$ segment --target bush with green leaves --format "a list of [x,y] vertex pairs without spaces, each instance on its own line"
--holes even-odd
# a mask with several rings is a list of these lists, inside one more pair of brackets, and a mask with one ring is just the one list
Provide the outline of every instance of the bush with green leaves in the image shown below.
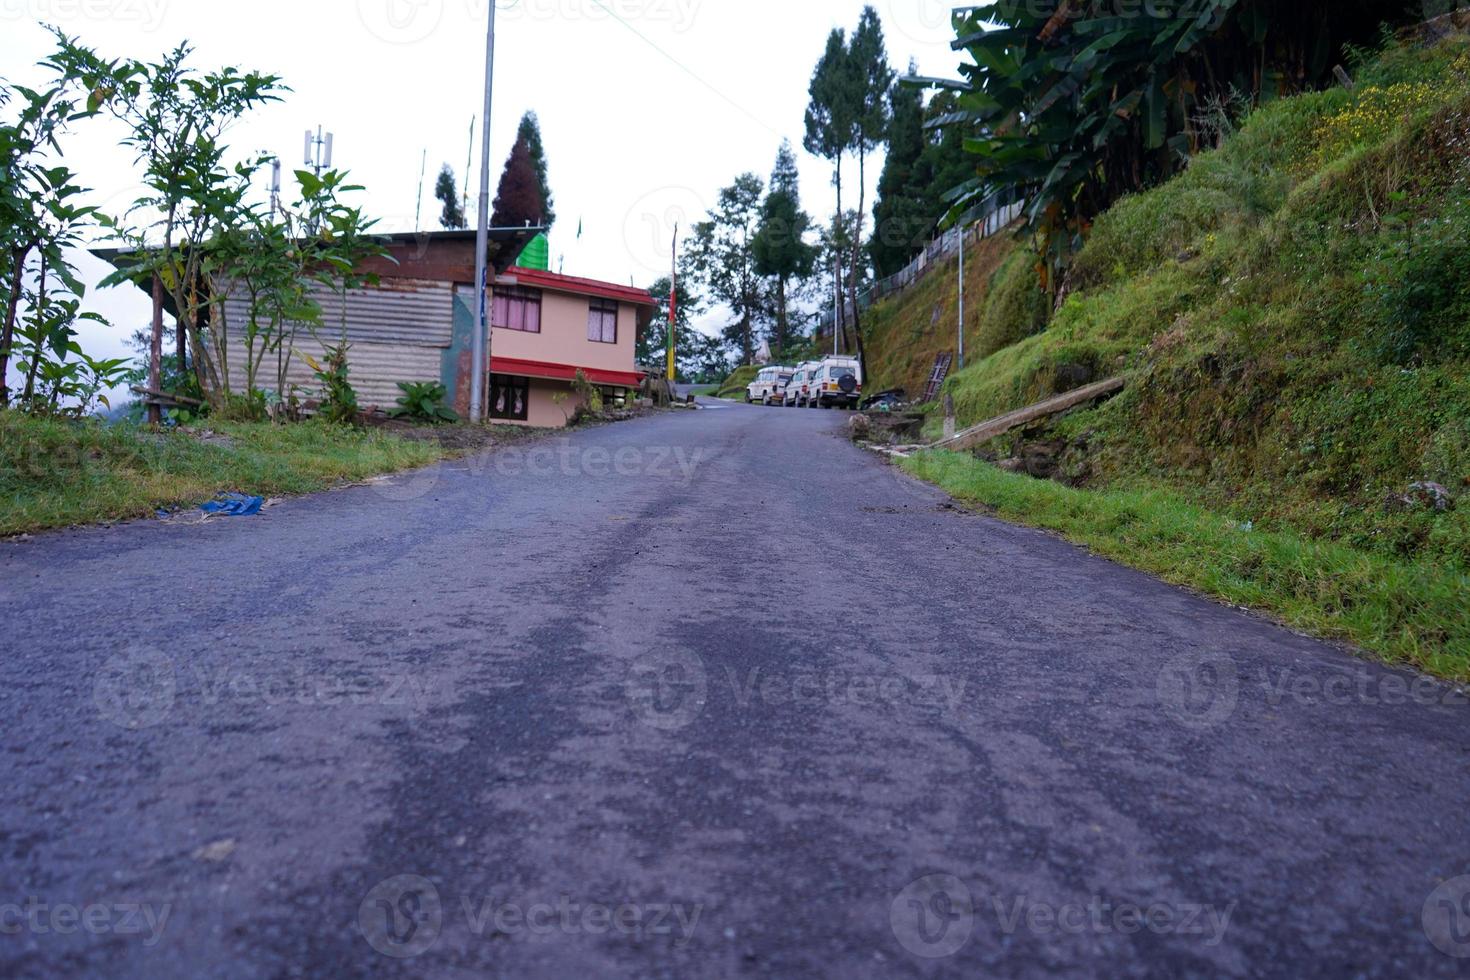
[[330,346],[325,348],[323,361],[319,361],[309,355],[304,355],[317,380],[321,383],[321,395],[320,414],[329,421],[339,423],[349,423],[355,420],[358,410],[358,404],[355,390],[349,380],[348,353],[351,345],[345,342],[334,347]]
[[398,382],[398,387],[403,393],[397,400],[397,405],[388,411],[389,416],[396,419],[410,419],[434,424],[460,421],[460,416],[446,404],[447,387],[439,382]]

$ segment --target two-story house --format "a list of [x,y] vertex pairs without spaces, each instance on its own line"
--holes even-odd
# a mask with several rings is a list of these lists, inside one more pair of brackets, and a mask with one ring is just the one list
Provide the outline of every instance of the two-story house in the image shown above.
[[[223,334],[228,337],[228,384],[236,393],[245,390],[247,361],[256,366],[255,387],[296,394],[309,403],[320,387],[306,358],[322,359],[325,346],[348,343],[349,379],[364,410],[392,408],[400,394],[398,382],[440,381],[446,388],[448,402],[463,416],[469,415],[475,310],[475,232],[449,231],[384,236],[386,255],[365,260],[358,273],[372,276],[371,283],[340,291],[314,282],[306,292],[322,311],[317,324],[288,326],[291,343],[274,346],[247,336],[252,317],[248,291],[239,284],[212,283],[224,300],[201,311],[201,319],[222,318]],[[491,260],[492,363],[487,380],[488,414],[493,421],[543,427],[563,427],[581,402],[572,383],[579,370],[613,404],[629,396],[642,380],[635,367],[635,338],[657,307],[645,290],[514,266],[510,263],[539,229],[492,229]],[[97,256],[126,269],[138,257],[120,249],[97,249]]]
[[601,389],[606,403],[615,403],[631,396],[643,379],[634,366],[637,330],[646,327],[657,306],[646,290],[514,266],[493,283],[491,311],[492,334],[488,416],[493,420],[542,427],[563,426],[580,401],[571,384],[579,369],[591,384]]

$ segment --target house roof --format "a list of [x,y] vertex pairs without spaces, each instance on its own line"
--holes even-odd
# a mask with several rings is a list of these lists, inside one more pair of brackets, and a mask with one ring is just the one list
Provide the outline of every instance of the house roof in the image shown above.
[[[386,244],[391,258],[372,258],[363,263],[359,271],[375,273],[385,278],[402,277],[474,283],[474,251],[477,234],[474,230],[390,233],[371,236]],[[536,227],[490,228],[490,262],[496,273],[504,272],[531,239],[544,230]],[[142,260],[141,250],[130,247],[99,247],[90,249],[91,254],[122,270],[139,265]],[[165,295],[165,308],[174,314],[172,295]],[[151,284],[140,280],[137,285],[145,291],[151,291]]]
[[500,284],[522,286],[615,300],[655,310],[658,305],[647,290],[594,280],[516,266],[508,269],[500,280]]

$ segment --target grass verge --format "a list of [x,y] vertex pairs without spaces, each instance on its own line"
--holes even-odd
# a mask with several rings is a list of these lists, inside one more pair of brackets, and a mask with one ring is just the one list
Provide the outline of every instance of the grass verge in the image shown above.
[[375,475],[426,465],[454,452],[433,442],[410,441],[380,432],[361,431],[314,422],[290,425],[211,423],[209,440],[180,432],[155,432],[132,425],[31,418],[14,412],[0,413],[0,535],[152,516],[160,508],[198,505],[221,492],[236,491],[265,496],[309,493]]
[[1087,491],[1004,472],[969,455],[932,451],[903,461],[903,469],[940,487],[959,499],[979,503],[1009,521],[1054,531],[1100,555],[1238,605],[1268,612],[1289,626],[1328,639],[1345,641],[1395,664],[1407,664],[1444,679],[1470,682],[1470,576],[1451,568],[1404,562],[1334,543],[1308,540],[1287,531],[1256,531],[1164,490]]
[[719,387],[714,397],[724,399],[744,401],[748,393],[747,388],[755,379],[761,369],[757,366],[741,366],[734,371]]

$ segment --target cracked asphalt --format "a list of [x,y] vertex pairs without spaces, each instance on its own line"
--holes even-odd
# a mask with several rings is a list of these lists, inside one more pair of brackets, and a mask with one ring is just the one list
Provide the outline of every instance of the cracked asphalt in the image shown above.
[[198,526],[149,522],[0,542],[3,753],[0,757],[0,975],[15,976],[254,977],[1464,976],[1470,973],[1470,708],[1457,690],[1376,665],[1089,555],[1052,537],[967,512],[844,441],[840,413],[728,406],[597,428]]

